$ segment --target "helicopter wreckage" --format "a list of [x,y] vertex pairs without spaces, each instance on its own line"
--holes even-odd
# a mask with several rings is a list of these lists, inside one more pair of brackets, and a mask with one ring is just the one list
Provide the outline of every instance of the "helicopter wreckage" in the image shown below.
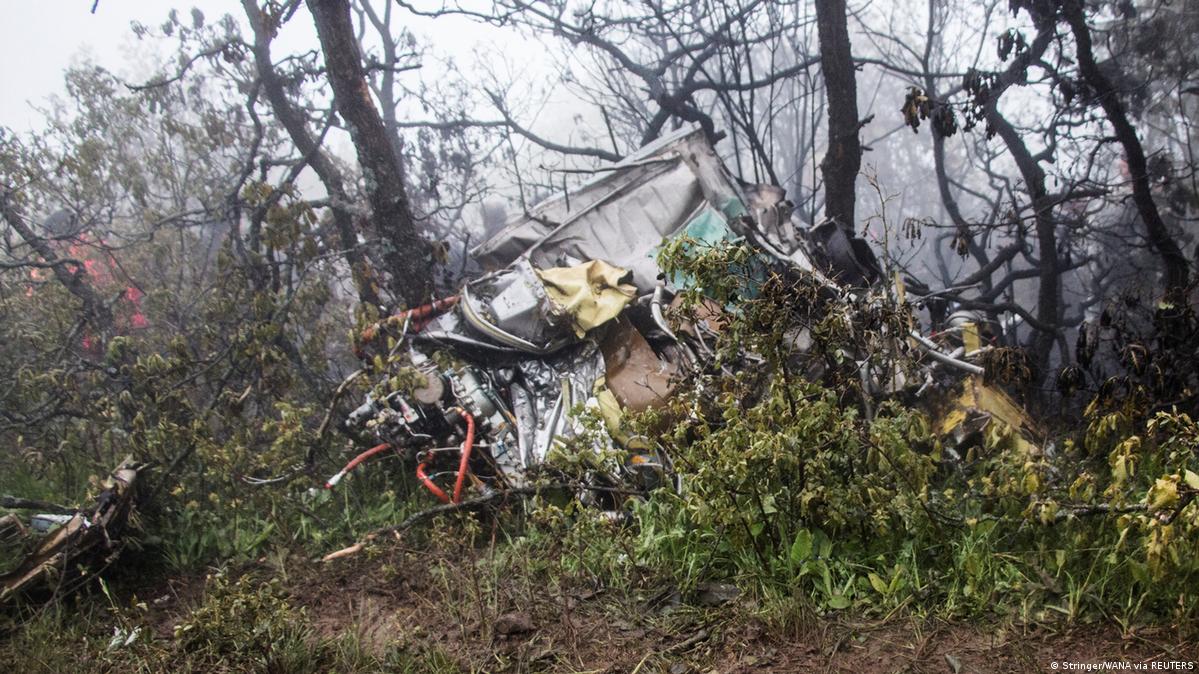
[[[830,221],[809,229],[795,216],[780,187],[743,184],[730,173],[697,127],[687,127],[646,147],[576,189],[538,204],[470,252],[487,273],[465,283],[457,294],[385,318],[361,331],[354,349],[380,381],[343,423],[345,431],[373,447],[356,456],[323,485],[330,490],[357,466],[377,455],[398,454],[415,466],[415,478],[447,509],[517,492],[536,493],[535,476],[564,444],[583,442],[605,457],[572,489],[583,504],[618,512],[620,495],[644,493],[661,486],[681,487],[667,455],[648,438],[620,431],[622,417],[662,407],[678,394],[686,374],[711,367],[725,312],[736,310],[709,301],[704,312],[673,311],[694,280],[662,272],[657,255],[669,242],[683,240],[693,245],[747,244],[771,273],[802,277],[837,298],[871,297],[868,287],[892,284],[886,296],[919,305],[937,294],[914,292],[919,284],[884,277],[869,244]],[[952,446],[966,444],[991,423],[1003,424],[1034,445],[1039,434],[1020,405],[986,381],[978,357],[988,350],[974,316],[958,311],[931,338],[912,328],[901,340],[917,355],[915,372],[882,376],[861,360],[861,384],[867,397],[911,393],[919,400],[935,382],[941,393],[934,430]],[[119,534],[134,509],[137,468],[130,458],[117,467],[95,508],[35,514],[29,525],[42,538],[16,567],[0,575],[0,603],[42,583],[87,558],[114,559],[120,547]],[[0,519],[0,540],[31,537],[24,523],[12,514]],[[799,356],[812,341],[799,334],[792,342]],[[362,548],[357,545],[327,556],[334,559]]]
[[[666,404],[683,374],[710,363],[722,307],[710,304],[707,317],[671,322],[666,317],[690,280],[662,273],[656,254],[669,242],[683,237],[694,245],[748,244],[775,273],[803,276],[831,293],[848,297],[880,282],[903,284],[898,278],[885,280],[869,244],[830,221],[810,229],[798,219],[780,187],[744,184],[729,172],[698,127],[687,127],[648,146],[578,188],[536,205],[469,253],[488,272],[464,284],[456,295],[393,315],[366,328],[356,348],[360,357],[374,359],[375,369],[390,386],[378,386],[345,422],[346,429],[374,445],[326,482],[329,489],[363,461],[377,454],[397,452],[414,463],[417,479],[442,503],[458,504],[468,492],[487,494],[519,487],[552,456],[556,448],[587,431],[581,411],[603,418],[607,432],[588,439],[599,453],[623,457],[593,474],[598,484],[646,491],[674,480],[669,457],[646,438],[619,433],[619,418]],[[862,385],[872,395],[893,394],[902,387],[921,394],[936,380],[960,387],[939,429],[960,436],[984,426],[1001,408],[1001,421],[1028,430],[1027,417],[1003,392],[982,382],[984,368],[975,361],[986,349],[971,315],[959,312],[935,340],[914,329],[902,338],[918,353],[921,371],[905,377],[881,377],[863,368]],[[602,491],[579,490],[577,496],[586,503],[609,507]],[[907,290],[906,301],[918,303],[928,296]]]

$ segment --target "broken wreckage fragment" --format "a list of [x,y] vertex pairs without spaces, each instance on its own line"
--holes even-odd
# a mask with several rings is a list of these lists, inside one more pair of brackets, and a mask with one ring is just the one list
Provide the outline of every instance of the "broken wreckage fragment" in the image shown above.
[[[780,187],[744,185],[730,174],[698,128],[690,126],[651,145],[569,194],[545,201],[470,252],[489,273],[466,283],[457,295],[389,317],[361,334],[360,358],[375,348],[375,370],[391,375],[346,421],[347,428],[376,442],[326,483],[330,488],[362,461],[379,453],[398,452],[415,464],[417,477],[441,502],[459,503],[468,488],[484,494],[521,485],[564,441],[584,437],[603,455],[616,448],[625,460],[591,471],[598,485],[646,490],[665,483],[670,472],[668,459],[648,441],[621,432],[621,415],[657,407],[669,398],[680,373],[710,352],[702,334],[719,323],[720,306],[712,305],[704,325],[680,326],[684,340],[667,324],[662,308],[674,291],[691,284],[690,278],[665,278],[655,258],[663,243],[683,236],[699,245],[743,241],[757,250],[765,265],[808,275],[836,293],[878,280],[878,264],[866,243],[830,222],[809,230],[797,220]],[[940,346],[913,332],[914,345],[931,353],[937,365],[978,373],[982,369],[940,351]],[[599,440],[586,430],[578,411],[594,411],[607,432]],[[603,488],[579,493],[583,501],[603,506]]]
[[[44,535],[16,565],[0,574],[0,605],[36,588],[53,589],[56,593],[70,591],[75,585],[66,581],[78,574],[87,575],[86,562],[95,562],[102,567],[115,560],[123,546],[121,535],[134,509],[134,493],[140,468],[131,457],[126,457],[110,474],[92,509],[66,513],[33,515],[30,528]],[[18,521],[17,528],[23,532],[24,528]]]

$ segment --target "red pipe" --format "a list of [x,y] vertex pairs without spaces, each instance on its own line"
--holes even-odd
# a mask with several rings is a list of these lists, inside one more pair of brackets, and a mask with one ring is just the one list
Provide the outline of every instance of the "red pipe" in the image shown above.
[[420,462],[416,469],[416,476],[431,493],[444,503],[450,503],[450,499],[441,488],[436,485],[425,473],[426,466],[426,462]]
[[391,444],[385,443],[371,448],[361,453],[354,458],[340,471],[325,483],[325,489],[332,489],[343,477],[368,458],[386,450],[391,448]]
[[467,431],[461,451],[461,455],[457,479],[455,485],[453,496],[453,503],[461,503],[461,495],[469,465],[469,461],[474,440],[475,423],[472,415],[463,409],[458,407],[458,410],[467,422]]
[[453,408],[460,413],[467,423],[467,429],[464,441],[460,451],[461,456],[452,499],[428,477],[425,471],[427,467],[427,462],[419,462],[415,473],[419,481],[435,496],[444,503],[460,503],[466,476],[469,470],[469,462],[474,441],[475,423],[472,415],[461,408]]
[[455,295],[434,301],[428,304],[411,311],[411,322],[410,329],[417,333],[424,328],[435,316],[451,308],[457,304],[460,297]]
[[407,310],[399,312],[386,319],[377,322],[365,328],[360,335],[361,342],[370,342],[374,340],[382,328],[389,326],[401,326],[405,320],[410,320],[409,329],[413,332],[418,332],[422,329],[437,315],[456,305],[460,299],[457,295],[441,299]]

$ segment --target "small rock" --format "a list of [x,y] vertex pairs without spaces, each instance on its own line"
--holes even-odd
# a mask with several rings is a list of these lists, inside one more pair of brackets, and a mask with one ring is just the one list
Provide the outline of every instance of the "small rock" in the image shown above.
[[763,639],[766,633],[765,625],[761,621],[756,619],[751,619],[746,625],[744,631],[744,640],[752,642]]
[[691,671],[690,666],[682,662],[675,662],[669,666],[669,674],[686,674]]
[[495,621],[493,626],[496,633],[504,636],[508,636],[532,632],[535,628],[529,615],[524,612],[511,612],[499,616]]
[[737,598],[741,593],[740,589],[733,584],[725,583],[703,583],[697,589],[697,600],[700,605],[712,607],[720,606],[729,602]]

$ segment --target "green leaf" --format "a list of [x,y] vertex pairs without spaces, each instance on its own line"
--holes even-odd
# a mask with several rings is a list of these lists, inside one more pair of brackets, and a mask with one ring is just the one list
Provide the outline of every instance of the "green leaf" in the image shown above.
[[890,589],[885,581],[875,573],[868,573],[868,578],[871,585],[877,592],[883,595],[887,595]]
[[823,558],[827,558],[831,555],[832,545],[831,541],[824,532],[820,530],[816,530],[813,539],[819,556]]
[[801,529],[797,533],[790,549],[790,560],[793,565],[798,565],[810,557],[812,550],[812,535],[807,529]]
[[842,595],[833,595],[828,600],[827,604],[831,609],[840,610],[848,608],[851,603],[849,599]]
[[1131,560],[1129,562],[1129,568],[1133,578],[1143,585],[1148,586],[1152,580],[1147,567],[1145,564]]

